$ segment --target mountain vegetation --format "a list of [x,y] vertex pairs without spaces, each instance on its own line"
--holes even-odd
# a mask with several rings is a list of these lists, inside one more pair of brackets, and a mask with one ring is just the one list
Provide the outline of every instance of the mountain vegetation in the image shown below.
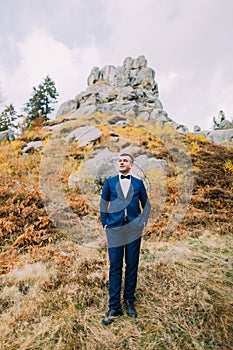
[[14,125],[14,121],[17,119],[16,112],[13,105],[11,103],[10,105],[5,107],[3,111],[1,112],[0,117],[0,131],[4,131],[8,129],[13,125]]
[[25,105],[24,111],[25,111],[27,115],[27,119],[26,126],[30,126],[33,121],[37,121],[39,119],[46,121],[49,119],[49,116],[54,109],[55,108],[51,105],[57,102],[58,93],[54,82],[48,74],[37,88],[33,86],[33,92],[31,97]]
[[[66,203],[63,214],[68,229],[57,227],[54,222],[53,215],[46,210],[49,199],[41,195],[42,159],[53,135],[52,127],[59,123],[69,120],[69,116],[47,122],[47,127],[35,124],[21,134],[17,140],[1,142],[0,147],[0,238],[1,245],[0,260],[1,275],[0,284],[0,347],[5,350],[22,349],[26,350],[115,349],[197,349],[231,350],[233,342],[233,252],[232,220],[233,214],[233,145],[217,145],[200,136],[193,134],[179,134],[170,127],[162,128],[156,125],[154,121],[130,118],[126,127],[111,123],[112,117],[101,112],[88,116],[79,116],[80,126],[89,123],[98,127],[102,132],[100,139],[81,147],[78,142],[69,143],[58,174],[54,172],[52,166],[48,164],[52,187],[56,181],[62,189]],[[154,192],[148,190],[152,207],[152,213],[143,236],[139,272],[136,304],[139,316],[135,321],[125,314],[107,328],[100,323],[107,310],[108,298],[108,261],[105,236],[100,223],[99,212],[100,182],[93,191],[92,182],[84,190],[81,186],[73,189],[68,186],[69,176],[76,171],[81,171],[89,159],[105,148],[117,153],[126,146],[136,147],[134,157],[141,154],[166,161],[168,169],[163,178],[165,190],[160,203],[160,179],[155,172],[148,174],[151,183],[155,188]],[[185,205],[185,214],[181,219],[174,217],[174,208],[179,208],[182,188],[180,178],[185,169],[179,169],[176,161],[185,155],[191,160],[191,169],[186,169],[192,180],[191,195]],[[42,140],[43,149],[31,149],[27,154],[22,150],[29,142]],[[76,231],[70,234],[69,229],[75,219]],[[168,222],[174,221],[173,229],[168,230]],[[117,142],[111,135],[118,135]],[[34,118],[33,106],[30,116]],[[48,110],[42,113],[46,118]]]

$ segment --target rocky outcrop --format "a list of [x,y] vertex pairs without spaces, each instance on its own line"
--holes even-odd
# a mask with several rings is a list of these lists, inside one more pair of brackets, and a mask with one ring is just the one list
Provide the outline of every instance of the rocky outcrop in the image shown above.
[[233,121],[231,121],[227,120],[225,114],[223,110],[220,110],[217,117],[213,117],[214,129],[215,130],[220,130],[233,129]]
[[233,129],[233,122],[229,122],[231,121],[224,119],[226,120],[222,120],[219,126],[219,129],[222,130]]
[[[147,66],[147,61],[144,56],[140,56],[135,59],[129,57],[125,58],[122,66],[107,65],[102,68],[94,67],[87,79],[88,86],[85,91],[80,92],[76,97],[63,103],[58,110],[56,117],[68,114],[71,119],[76,119],[82,115],[89,115],[96,112],[105,112],[112,116],[113,120],[117,118],[116,124],[126,127],[130,116],[146,120],[154,120],[156,124],[163,126],[168,125],[172,125],[179,133],[188,133],[189,131],[185,125],[179,124],[170,118],[164,109],[159,97],[159,91],[157,82],[155,80],[155,71]],[[202,131],[198,124],[194,126],[194,134],[204,135],[210,140],[216,143],[222,143],[233,142],[233,123],[225,119],[225,114],[220,110],[218,118],[213,118],[218,130],[206,130]]]
[[76,128],[66,137],[65,138],[66,142],[71,143],[74,141],[78,141],[79,142],[79,146],[86,146],[89,142],[93,142],[97,140],[101,137],[102,133],[98,128],[90,126],[84,126]]
[[43,142],[39,140],[40,141],[32,141],[27,144],[22,150],[24,154],[26,153],[35,152],[33,151],[38,150],[42,148],[43,146]]
[[232,129],[214,130],[202,130],[195,133],[198,135],[203,135],[209,140],[217,144],[220,144],[233,143],[233,127]]
[[[107,148],[105,148],[97,153],[94,158],[87,160],[85,167],[81,170],[71,174],[68,180],[68,186],[73,189],[76,189],[77,187],[82,188],[82,191],[85,191],[85,188],[92,189],[94,192],[98,187],[98,185],[102,185],[106,177],[114,176],[118,174],[117,161],[120,153],[112,152]],[[146,186],[148,186],[147,181],[145,174],[153,170],[153,174],[157,174],[161,179],[164,179],[164,176],[167,170],[167,165],[166,160],[153,158],[149,158],[145,155],[137,155],[134,160],[134,165],[132,169],[132,174],[137,177],[145,181]],[[126,147],[121,151],[132,154],[140,152],[140,147],[134,147]],[[161,187],[163,182],[160,182]]]
[[226,119],[225,113],[221,110],[220,110],[217,117],[213,117],[213,130],[201,130],[200,126],[195,126],[194,129],[194,133],[198,134],[199,135],[203,135],[208,139],[213,142],[217,144],[220,144],[233,143],[233,120],[232,122]]
[[88,115],[97,112],[106,112],[112,114],[118,114],[130,115],[147,120],[155,120],[157,124],[161,125],[172,124],[179,132],[187,133],[188,129],[183,125],[178,124],[172,120],[164,109],[159,97],[158,85],[155,79],[155,71],[147,66],[147,60],[143,55],[135,59],[128,57],[124,60],[123,65],[116,67],[112,65],[107,65],[100,70],[98,66],[93,68],[87,80],[88,86],[86,90],[80,93],[73,99],[63,103],[58,110],[56,117],[59,117],[65,114],[69,114],[73,117],[77,117],[81,115]]
[[66,115],[68,113],[72,113],[70,112],[75,111],[78,107],[78,101],[74,99],[67,101],[61,105],[57,114],[57,116]]
[[4,131],[1,131],[0,134],[0,142],[3,141],[13,141],[15,138],[14,132],[12,130],[8,129]]

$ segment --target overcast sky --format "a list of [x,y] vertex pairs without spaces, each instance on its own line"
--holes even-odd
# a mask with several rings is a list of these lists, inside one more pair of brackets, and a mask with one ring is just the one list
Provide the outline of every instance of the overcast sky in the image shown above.
[[94,66],[102,67],[108,64],[121,66],[125,57],[137,58],[140,54],[146,57],[149,67],[155,70],[155,79],[159,87],[159,96],[165,110],[172,119],[179,123],[184,124],[192,131],[195,124],[204,129],[211,129],[213,116],[218,116],[219,110],[223,110],[230,121],[233,117],[233,0],[227,0],[29,0],[0,0],[0,73],[1,93],[5,99],[5,104],[12,103],[19,114],[25,102],[31,97],[33,86],[37,87],[48,73],[54,79],[59,95],[59,105],[66,100],[73,98],[87,87],[87,77]]

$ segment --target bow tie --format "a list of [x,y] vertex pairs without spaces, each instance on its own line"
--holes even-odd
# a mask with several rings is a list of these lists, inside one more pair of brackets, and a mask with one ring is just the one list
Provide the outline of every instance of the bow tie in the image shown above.
[[121,175],[121,179],[130,179],[130,175],[125,175],[127,176]]

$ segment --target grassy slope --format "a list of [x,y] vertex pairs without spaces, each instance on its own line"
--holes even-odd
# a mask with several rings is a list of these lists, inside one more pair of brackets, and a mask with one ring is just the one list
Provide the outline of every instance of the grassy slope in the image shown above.
[[[128,144],[141,146],[140,152],[165,159],[170,166],[166,181],[166,202],[160,215],[153,213],[144,236],[142,247],[137,294],[138,320],[130,320],[126,314],[108,328],[101,327],[100,321],[107,309],[108,295],[108,262],[106,248],[101,244],[97,247],[89,247],[71,239],[53,225],[44,208],[38,188],[41,153],[37,152],[22,157],[22,148],[29,140],[44,139],[45,146],[50,134],[43,129],[36,129],[24,133],[20,140],[1,145],[0,220],[0,232],[1,242],[0,265],[2,269],[0,303],[1,320],[0,325],[0,347],[4,349],[175,349],[230,349],[233,342],[233,301],[232,297],[233,271],[232,237],[231,233],[232,219],[232,196],[233,176],[232,165],[233,153],[232,148],[215,145],[202,138],[191,135],[181,137],[192,160],[193,174],[193,191],[190,205],[184,218],[173,233],[166,233],[166,222],[177,199],[177,172],[169,150],[164,143],[159,130],[155,136],[148,121],[146,130],[141,122],[132,121],[132,125],[124,129],[108,124],[107,119],[97,115],[92,121],[104,131],[100,143],[92,147],[81,148],[76,145],[71,146],[63,166],[62,178],[68,204],[80,218],[80,236],[92,232],[93,236],[102,239],[98,215],[99,193],[84,193],[67,190],[67,176],[80,166],[82,159],[88,159],[95,150],[108,146],[113,152]],[[111,132],[120,136],[119,143],[112,142],[109,136]],[[152,205],[156,208],[156,198],[151,198]]]

